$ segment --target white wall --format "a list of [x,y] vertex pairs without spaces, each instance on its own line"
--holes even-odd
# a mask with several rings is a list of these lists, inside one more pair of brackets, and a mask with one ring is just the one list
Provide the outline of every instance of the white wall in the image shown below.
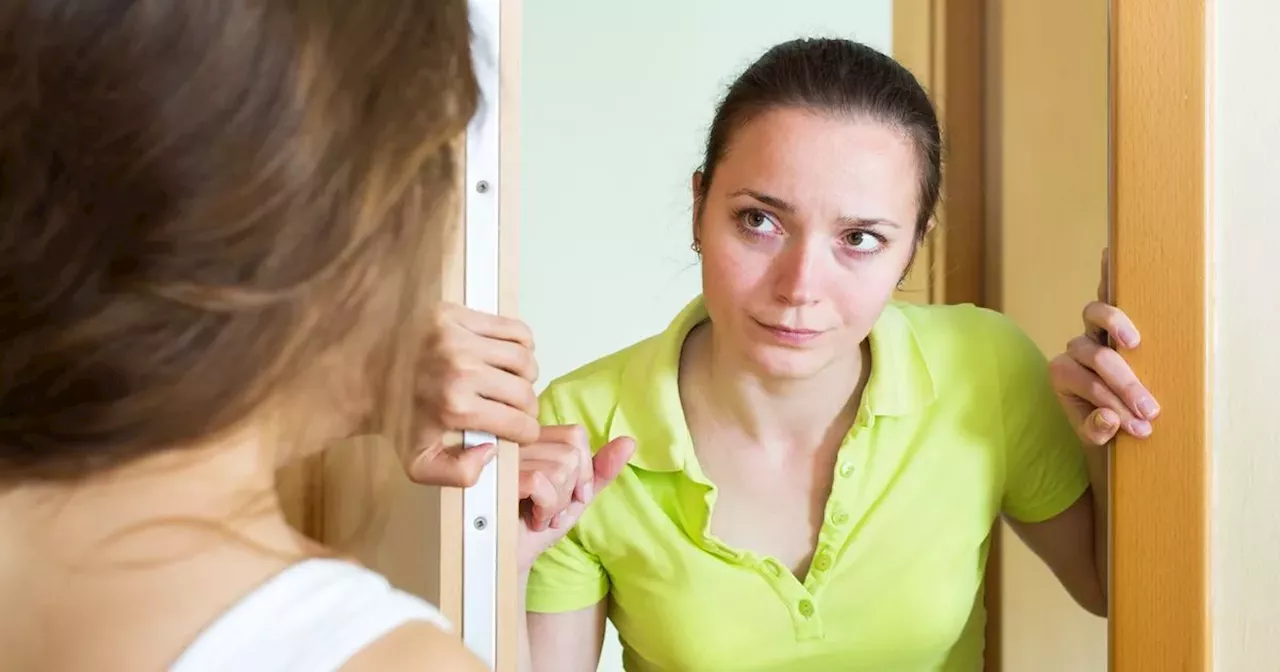
[[1216,80],[1210,110],[1215,119],[1212,150],[1212,215],[1216,221],[1215,264],[1216,300],[1214,410],[1213,600],[1215,669],[1226,672],[1280,670],[1280,424],[1275,421],[1280,395],[1280,279],[1275,261],[1280,253],[1280,217],[1276,216],[1277,177],[1280,173],[1280,93],[1275,86],[1280,55],[1276,32],[1280,25],[1280,6],[1272,0],[1222,0],[1208,3],[1214,12],[1212,77]]
[[[890,52],[892,0],[644,0],[525,0],[521,92],[521,153],[520,312],[535,334],[543,382],[663,329],[676,312],[700,290],[700,273],[689,247],[691,234],[690,176],[700,162],[701,148],[718,99],[735,76],[770,45],[796,36],[815,35],[849,37]],[[616,635],[609,630],[601,670],[620,669]]]

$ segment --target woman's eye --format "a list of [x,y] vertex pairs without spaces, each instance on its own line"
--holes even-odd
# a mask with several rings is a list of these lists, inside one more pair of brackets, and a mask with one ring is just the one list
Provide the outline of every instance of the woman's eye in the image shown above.
[[877,251],[881,248],[883,244],[881,240],[868,232],[862,231],[853,231],[846,235],[846,243],[857,252],[862,253],[872,253]]
[[741,222],[744,227],[753,232],[758,233],[770,233],[776,230],[777,226],[767,214],[757,210],[749,210],[741,214]]

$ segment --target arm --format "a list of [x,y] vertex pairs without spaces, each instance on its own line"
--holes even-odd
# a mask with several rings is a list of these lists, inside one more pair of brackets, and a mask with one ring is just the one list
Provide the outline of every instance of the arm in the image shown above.
[[1106,302],[1106,271],[1104,255],[1103,277],[1098,289],[1098,300],[1087,305],[1084,311],[1085,334],[1074,338],[1050,366],[1052,385],[1061,406],[1082,443],[1090,491],[1063,513],[1037,525],[1013,524],[1014,529],[1048,565],[1080,604],[1097,615],[1107,615],[1109,580],[1109,483],[1106,446],[1120,430],[1140,439],[1149,436],[1160,407],[1117,351],[1105,344],[1104,334],[1120,348],[1136,348],[1141,340],[1137,329],[1124,313]]
[[1005,432],[1005,484],[1001,509],[1005,519],[1024,542],[1045,562],[1071,597],[1086,610],[1097,615],[1106,615],[1107,537],[1107,475],[1104,448],[1083,444],[1071,414],[1065,413],[1058,387],[1061,372],[1067,368],[1060,358],[1050,365],[1033,341],[1007,319],[991,333],[1000,379],[1000,400]]
[[520,656],[519,672],[595,672],[598,668],[603,642],[607,609],[606,601],[602,600],[592,606],[579,610],[555,614],[528,612],[525,605],[528,575],[526,571],[521,573],[519,591],[519,612],[526,615],[519,624]]
[[[1060,583],[1077,603],[1092,614],[1103,617],[1107,616],[1107,520],[1106,483],[1094,486],[1061,514],[1042,522],[1024,523],[1007,517],[1009,525],[1027,545],[1048,566]],[[1095,469],[1090,465],[1091,481]],[[1102,472],[1105,479],[1105,463]]]
[[[519,672],[596,672],[599,663],[606,617],[609,580],[599,559],[584,546],[575,527],[594,499],[618,477],[635,449],[634,441],[625,437],[613,438],[592,454],[587,433],[582,426],[566,426],[549,389],[540,400],[540,422],[545,425],[543,433],[589,456],[586,478],[591,478],[591,487],[555,516],[549,528],[535,522],[531,528],[528,516],[522,516],[522,528],[517,553],[519,563],[518,612],[524,616],[518,622]],[[522,482],[541,472],[541,465],[529,458],[533,451],[522,447]]]

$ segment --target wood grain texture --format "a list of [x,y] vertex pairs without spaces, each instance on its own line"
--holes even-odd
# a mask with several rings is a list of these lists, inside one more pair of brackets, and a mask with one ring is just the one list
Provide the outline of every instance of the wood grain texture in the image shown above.
[[1206,9],[1204,0],[1115,0],[1111,1],[1112,171],[1112,288],[1114,301],[1133,318],[1143,335],[1142,346],[1127,357],[1163,407],[1154,435],[1146,442],[1118,439],[1111,458],[1111,572],[1110,669],[1114,672],[1198,672],[1211,669],[1209,558],[1210,401],[1206,382],[1210,379],[1209,284],[1210,224],[1206,211]]
[[[1067,341],[1081,332],[1080,310],[1096,293],[1099,255],[1106,246],[1109,214],[1108,156],[1108,12],[1106,0],[1080,0],[1073,2],[1024,2],[1020,0],[988,0],[986,43],[987,90],[986,178],[987,305],[1004,313],[1032,339],[1047,358],[1059,354]],[[1000,663],[1010,672],[1071,672],[1107,669],[1107,624],[1077,606],[1041,558],[1006,527],[1001,531],[1000,568]]]
[[[985,98],[987,71],[984,66],[987,16],[987,0],[894,0],[893,15],[893,57],[909,69],[930,94],[938,110],[944,137],[944,192],[935,217],[936,224],[895,298],[920,303],[971,303],[987,306],[985,162],[986,135]],[[1001,672],[1001,619],[1000,524],[992,528],[983,598],[987,614],[984,672]]]
[[936,38],[934,80],[939,83],[935,94],[944,136],[944,160],[945,170],[937,233],[943,242],[934,261],[934,274],[941,280],[935,291],[934,301],[950,304],[972,303],[985,306],[986,298],[984,265],[985,261],[984,96],[985,0],[941,0],[936,11],[935,28]]
[[[893,57],[908,69],[926,89],[933,93],[934,81],[936,44],[935,33],[936,4],[942,0],[893,0],[892,32]],[[913,265],[909,270],[894,298],[898,300],[916,303],[930,303],[936,290],[933,270],[935,266],[936,236],[931,235],[925,245],[918,251]]]
[[[501,0],[499,35],[500,43],[499,79],[500,93],[499,130],[499,310],[501,315],[518,316],[518,302],[519,165],[520,60],[523,0]],[[517,445],[500,444],[498,459],[499,468],[498,535],[498,574],[496,578],[497,612],[497,644],[495,672],[516,672],[518,665],[517,619],[525,617],[518,609],[518,587],[516,545],[519,537],[518,496],[519,457]]]

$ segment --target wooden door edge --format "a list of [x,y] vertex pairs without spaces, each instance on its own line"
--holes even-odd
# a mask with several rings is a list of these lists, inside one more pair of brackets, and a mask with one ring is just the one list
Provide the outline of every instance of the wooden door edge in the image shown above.
[[[501,90],[499,117],[499,314],[515,317],[518,313],[519,163],[520,58],[523,0],[500,0],[499,31],[499,85]],[[520,524],[518,516],[518,485],[519,459],[517,445],[502,443],[497,457],[499,482],[498,559],[496,628],[497,636],[495,672],[515,672],[518,665],[518,619],[525,617],[518,609],[517,591],[518,585],[516,548]]]
[[1143,442],[1121,437],[1111,453],[1110,620],[1109,654],[1111,670],[1121,672],[1206,671],[1212,669],[1210,582],[1211,338],[1212,219],[1208,213],[1208,142],[1208,25],[1205,0],[1170,3],[1163,0],[1112,0],[1110,7],[1112,287],[1114,301],[1134,319],[1142,334],[1142,346],[1126,356],[1161,404],[1162,412],[1152,437]]

